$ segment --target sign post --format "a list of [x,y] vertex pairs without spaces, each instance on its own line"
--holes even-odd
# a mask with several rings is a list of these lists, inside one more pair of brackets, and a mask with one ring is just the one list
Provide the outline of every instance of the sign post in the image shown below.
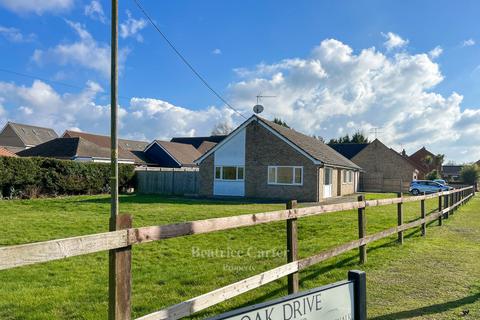
[[367,320],[366,303],[366,275],[364,271],[348,271],[348,280],[338,282],[328,285],[297,293],[288,295],[282,298],[267,302],[250,306],[225,313],[209,319],[212,320]]

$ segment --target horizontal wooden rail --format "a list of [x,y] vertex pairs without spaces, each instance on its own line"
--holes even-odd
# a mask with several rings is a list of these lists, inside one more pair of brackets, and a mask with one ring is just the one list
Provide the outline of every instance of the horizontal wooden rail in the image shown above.
[[295,272],[298,271],[298,261],[292,262],[234,283],[202,295],[180,303],[154,313],[146,315],[136,319],[139,320],[145,320],[178,319],[187,316],[234,297],[246,292],[264,285]]
[[234,297],[251,290],[255,289],[278,279],[329,259],[364,245],[387,237],[396,234],[397,232],[407,230],[435,220],[440,216],[460,205],[474,195],[470,194],[460,201],[447,208],[429,215],[425,218],[420,219],[391,228],[339,246],[320,253],[310,257],[294,261],[245,279],[188,300],[159,311],[137,318],[137,320],[174,320],[182,318]]
[[335,212],[370,207],[417,201],[469,190],[474,187],[465,187],[465,188],[419,196],[351,202],[338,204],[324,205],[269,212],[217,218],[165,225],[134,228],[118,231],[34,243],[0,247],[0,270],[76,256],[125,247],[130,245],[196,234],[200,234],[262,224]]
[[128,230],[117,231],[62,239],[28,244],[0,247],[0,270],[44,262],[56,260],[103,251],[120,248],[128,246]]

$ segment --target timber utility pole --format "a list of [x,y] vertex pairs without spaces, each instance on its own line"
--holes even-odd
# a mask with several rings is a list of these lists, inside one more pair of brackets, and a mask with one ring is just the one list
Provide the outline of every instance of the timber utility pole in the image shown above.
[[[111,115],[111,131],[110,135],[111,139],[111,159],[110,182],[111,204],[111,210],[109,224],[109,231],[115,231],[117,222],[118,210],[118,153],[117,130],[117,72],[118,26],[118,5],[117,0],[111,0],[111,78],[110,82],[111,90],[111,99],[110,103]],[[116,293],[117,289],[116,274],[117,263],[116,250],[109,250],[109,297],[108,320],[118,320],[116,306]]]

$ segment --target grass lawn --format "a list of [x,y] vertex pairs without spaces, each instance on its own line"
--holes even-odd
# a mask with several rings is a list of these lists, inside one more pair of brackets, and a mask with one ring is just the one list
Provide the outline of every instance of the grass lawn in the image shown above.
[[[361,269],[367,271],[369,319],[457,319],[462,310],[469,310],[468,319],[480,319],[480,196],[459,210],[439,228],[435,222],[428,227],[426,238],[420,237],[418,230],[406,232],[405,245],[398,246],[394,236],[371,244],[368,249],[368,263],[364,266],[358,266],[358,251],[352,251],[305,270],[300,274],[301,290],[345,279],[348,269]],[[138,317],[272,268],[285,263],[285,222],[270,224],[174,239],[134,246],[133,253],[133,317]],[[0,271],[0,319],[105,319],[107,314],[107,252],[103,252],[64,260]],[[109,198],[105,196],[78,196],[52,199],[0,201],[0,246],[39,241],[108,231]],[[284,204],[259,204],[133,195],[121,197],[121,212],[134,214],[134,226],[143,226],[275,210],[284,208]],[[299,249],[301,258],[357,238],[357,215],[355,210],[299,219]],[[281,296],[286,294],[286,279],[282,279],[208,309],[191,318],[199,319],[235,308]],[[367,232],[371,234],[396,225],[396,205],[367,209]],[[407,203],[405,207],[406,223],[419,217],[420,203]],[[437,207],[437,199],[427,201],[427,212]],[[369,194],[367,199],[394,196]]]

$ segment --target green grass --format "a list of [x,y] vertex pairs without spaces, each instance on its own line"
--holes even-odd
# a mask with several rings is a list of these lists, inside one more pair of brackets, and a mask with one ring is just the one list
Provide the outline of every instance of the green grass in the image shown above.
[[[406,232],[405,244],[401,247],[395,243],[395,236],[368,245],[368,264],[359,267],[356,250],[311,267],[300,274],[301,290],[344,279],[349,269],[361,269],[367,271],[369,319],[457,319],[462,310],[470,309],[469,319],[480,319],[480,214],[480,198],[475,198],[439,227],[435,222],[429,226],[426,238],[420,237],[418,230]],[[208,234],[192,236],[133,246],[133,314],[137,317],[185,300],[285,263],[284,251],[286,239],[284,222],[280,222]],[[0,319],[105,319],[107,310],[107,252],[0,271]],[[107,231],[110,200],[105,196],[79,196],[52,199],[0,201],[0,246],[47,240]],[[275,210],[284,208],[284,204],[257,204],[241,202],[213,201],[134,195],[121,197],[121,212],[134,214],[134,226],[143,226]],[[299,249],[301,258],[355,239],[357,235],[357,215],[355,210],[299,219]],[[199,319],[235,308],[281,296],[286,294],[286,279],[282,279],[208,309],[192,317]],[[368,234],[377,232],[396,225],[396,205],[367,209]],[[205,250],[241,253],[241,257],[194,257],[192,251]],[[406,223],[419,217],[419,203],[407,203],[405,207]],[[367,199],[390,197],[394,194],[368,194]],[[427,211],[433,210],[437,204],[437,199],[427,201]]]

